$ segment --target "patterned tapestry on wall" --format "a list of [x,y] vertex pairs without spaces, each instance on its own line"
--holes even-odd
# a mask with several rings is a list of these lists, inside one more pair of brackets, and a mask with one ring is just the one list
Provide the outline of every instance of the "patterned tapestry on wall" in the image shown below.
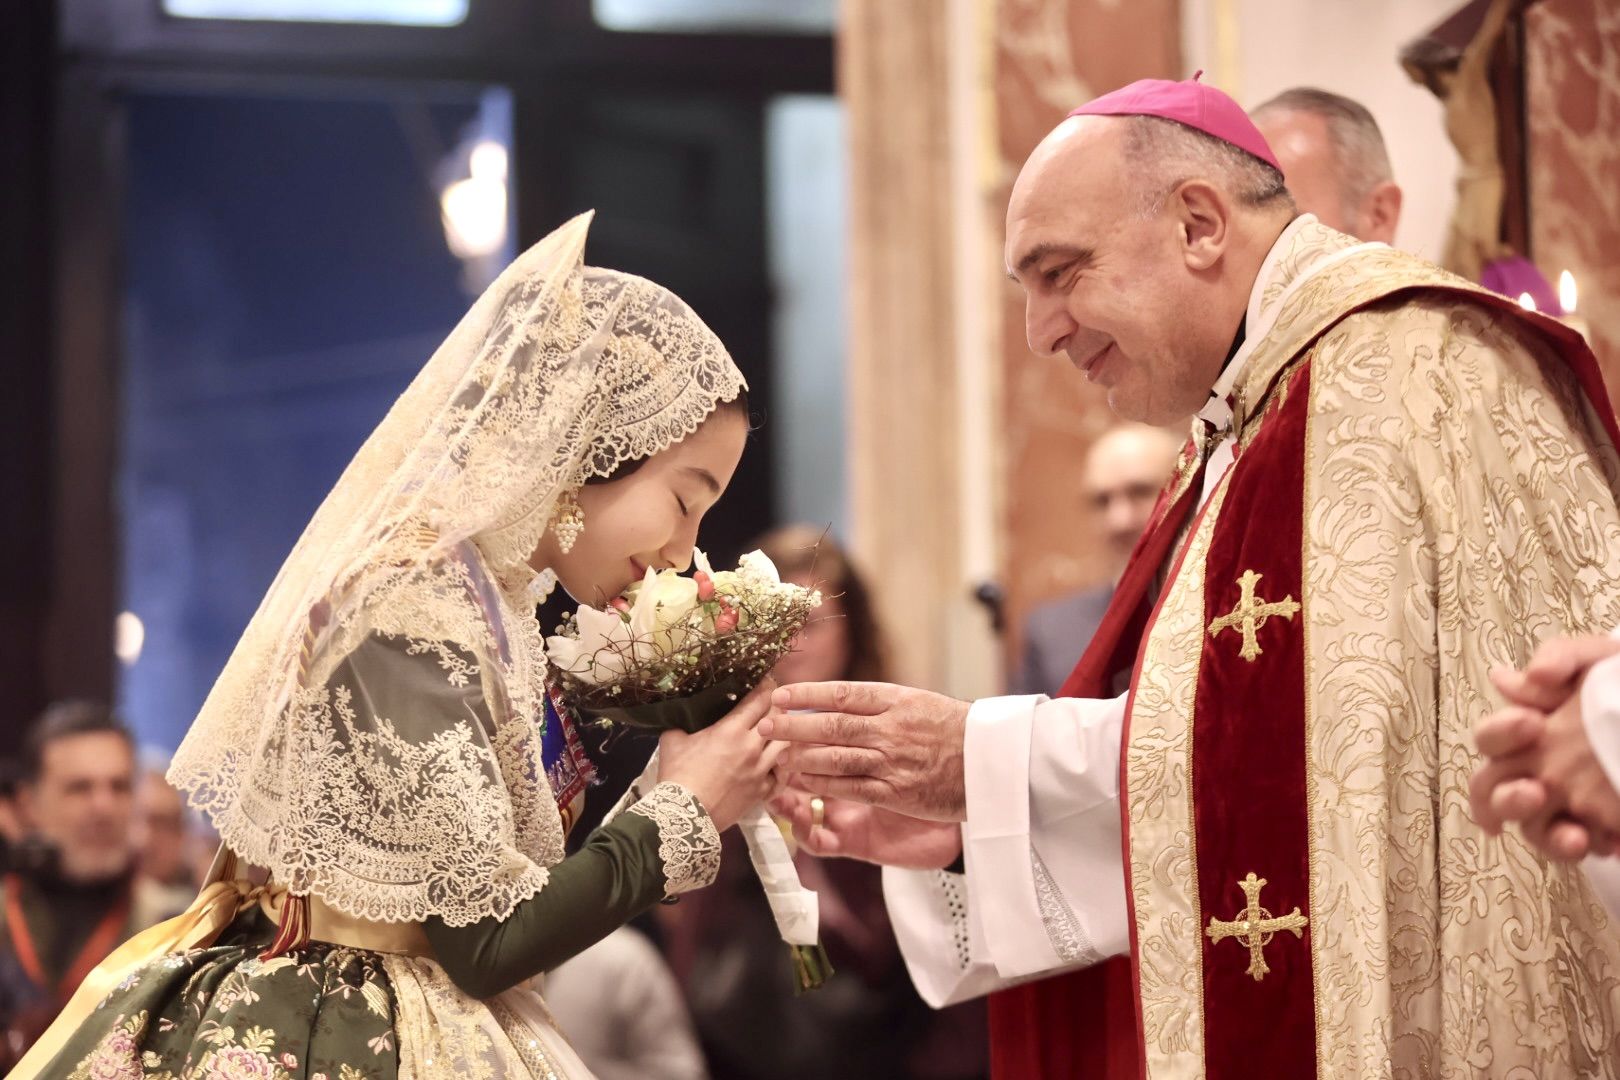
[[[1081,465],[1090,443],[1114,422],[1102,392],[1089,384],[1062,358],[1034,358],[1025,340],[1022,292],[1010,283],[1005,287],[1003,317],[1005,522],[1003,566],[1010,647],[1017,648],[1018,629],[1030,608],[1045,599],[1105,582],[1109,561],[1080,492]],[[994,204],[1003,209],[1018,169],[1042,137],[1079,103],[1142,77],[1182,78],[1178,0],[1000,0],[997,15],[995,96],[1002,175]]]
[[1589,325],[1588,336],[1602,366],[1612,399],[1620,406],[1620,263],[1613,254],[1620,249],[1620,6],[1609,0],[1543,0],[1527,12],[1527,63],[1531,220],[1535,262],[1551,279],[1567,268],[1578,282],[1579,313]]

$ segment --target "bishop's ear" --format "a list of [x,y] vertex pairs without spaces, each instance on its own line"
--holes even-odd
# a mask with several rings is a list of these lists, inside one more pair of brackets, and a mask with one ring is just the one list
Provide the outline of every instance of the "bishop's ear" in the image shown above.
[[1170,197],[1171,212],[1175,215],[1184,258],[1188,267],[1195,271],[1206,271],[1218,263],[1228,240],[1231,222],[1232,204],[1226,195],[1214,185],[1202,180],[1191,180],[1182,184]]

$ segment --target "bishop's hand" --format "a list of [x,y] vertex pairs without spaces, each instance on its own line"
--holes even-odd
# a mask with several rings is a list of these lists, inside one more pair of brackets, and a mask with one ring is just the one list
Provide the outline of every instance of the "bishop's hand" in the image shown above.
[[779,764],[779,771],[793,776],[792,785],[809,794],[861,802],[909,817],[945,822],[961,822],[966,814],[963,748],[969,703],[925,691],[882,683],[831,682],[795,684],[778,689],[772,697],[772,710],[757,729],[765,737],[790,743]]
[[[816,796],[790,787],[770,803],[774,812],[791,822],[794,834],[802,849],[820,857],[842,857],[887,866],[927,870],[947,868],[963,850],[959,825],[919,819],[859,803]],[[816,816],[812,800],[822,801],[822,814]]]

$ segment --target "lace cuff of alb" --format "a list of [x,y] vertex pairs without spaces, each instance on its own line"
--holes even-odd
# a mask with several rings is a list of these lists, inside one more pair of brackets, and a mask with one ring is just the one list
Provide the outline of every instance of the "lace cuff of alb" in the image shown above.
[[640,800],[626,810],[654,821],[659,833],[659,855],[663,868],[666,896],[673,896],[710,885],[717,876],[721,860],[721,844],[718,831],[707,813],[693,795],[677,782],[665,781],[657,784]]

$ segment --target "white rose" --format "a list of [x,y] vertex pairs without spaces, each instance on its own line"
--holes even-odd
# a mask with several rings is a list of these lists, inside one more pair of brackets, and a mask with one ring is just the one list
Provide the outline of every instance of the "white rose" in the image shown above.
[[553,664],[583,681],[594,684],[610,681],[622,675],[637,652],[645,653],[649,646],[632,644],[632,631],[618,611],[601,611],[583,604],[576,613],[577,638],[555,636],[548,639],[547,650]]
[[699,604],[697,582],[669,570],[655,573],[651,568],[636,590],[630,616],[630,631],[639,642],[648,642],[644,659],[671,654],[686,644],[686,629],[698,621],[696,614]]
[[638,636],[685,623],[698,603],[698,585],[693,579],[681,576],[672,570],[656,572],[649,568],[646,576],[634,590],[630,624],[631,631]]
[[560,672],[577,675],[583,674],[581,667],[585,662],[582,657],[582,651],[578,639],[562,636],[549,636],[546,641],[546,649],[549,660],[553,668]]

